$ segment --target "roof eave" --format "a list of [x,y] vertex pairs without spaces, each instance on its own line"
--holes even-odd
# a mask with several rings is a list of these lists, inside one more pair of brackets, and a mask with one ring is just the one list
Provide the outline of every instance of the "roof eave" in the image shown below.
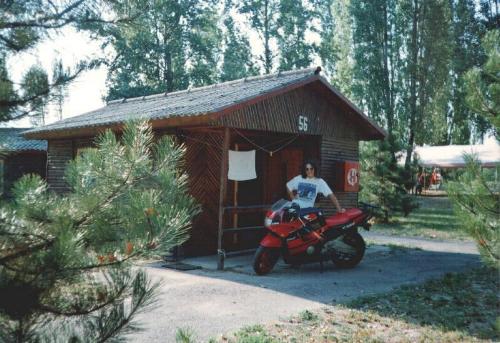
[[[94,136],[103,132],[104,131],[109,129],[116,132],[121,132],[125,123],[122,122],[105,125],[97,125],[81,127],[70,129],[60,128],[62,129],[49,130],[33,132],[26,132],[21,135],[28,139],[66,139],[78,137],[85,137]],[[182,117],[178,116],[174,117],[158,119],[151,119],[149,121],[154,129],[183,126],[189,126],[202,125],[207,123],[213,119],[213,113],[207,113],[194,116],[190,116]]]

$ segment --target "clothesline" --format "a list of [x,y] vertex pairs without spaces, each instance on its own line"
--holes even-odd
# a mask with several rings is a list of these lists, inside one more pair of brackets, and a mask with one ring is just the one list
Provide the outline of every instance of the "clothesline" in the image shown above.
[[[253,146],[262,151],[268,153],[271,157],[275,153],[283,149],[295,141],[300,135],[296,135],[292,137],[288,137],[266,144],[260,145],[256,143],[236,129],[234,129],[235,132]],[[202,140],[194,138],[188,135],[182,134],[177,134],[180,136],[198,143],[204,144],[211,147],[216,148],[221,148],[213,144],[208,143]],[[281,143],[285,143],[274,149],[268,149],[272,146]]]

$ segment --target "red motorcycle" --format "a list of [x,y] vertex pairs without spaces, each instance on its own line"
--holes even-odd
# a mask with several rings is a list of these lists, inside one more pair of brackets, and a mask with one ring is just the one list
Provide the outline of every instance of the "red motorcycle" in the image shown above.
[[367,222],[373,217],[372,210],[376,207],[368,204],[360,203],[360,208],[352,208],[343,213],[338,213],[329,217],[324,217],[322,211],[316,208],[302,209],[292,202],[281,199],[272,206],[271,210],[266,213],[264,225],[269,232],[262,240],[254,258],[253,268],[258,275],[268,274],[273,268],[281,255],[287,264],[296,265],[315,262],[320,262],[322,271],[324,259],[331,259],[336,266],[343,268],[351,268],[357,265],[363,257],[365,250],[365,243],[358,231],[359,226],[369,231],[370,224]]

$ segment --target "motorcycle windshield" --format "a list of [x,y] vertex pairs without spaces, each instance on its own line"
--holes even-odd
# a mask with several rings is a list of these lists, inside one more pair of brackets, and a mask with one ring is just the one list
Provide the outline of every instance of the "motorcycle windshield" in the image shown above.
[[291,202],[284,199],[280,199],[272,205],[271,210],[271,211],[276,212],[281,210],[287,207],[290,207],[292,203]]

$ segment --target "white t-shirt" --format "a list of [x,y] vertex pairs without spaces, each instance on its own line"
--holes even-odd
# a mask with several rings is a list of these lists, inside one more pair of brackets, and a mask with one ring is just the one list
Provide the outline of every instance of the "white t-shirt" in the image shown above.
[[287,184],[287,188],[291,191],[296,190],[298,198],[292,201],[296,203],[302,208],[306,208],[313,207],[318,193],[322,193],[325,197],[331,195],[332,191],[324,180],[320,178],[303,178],[301,174],[291,179]]

